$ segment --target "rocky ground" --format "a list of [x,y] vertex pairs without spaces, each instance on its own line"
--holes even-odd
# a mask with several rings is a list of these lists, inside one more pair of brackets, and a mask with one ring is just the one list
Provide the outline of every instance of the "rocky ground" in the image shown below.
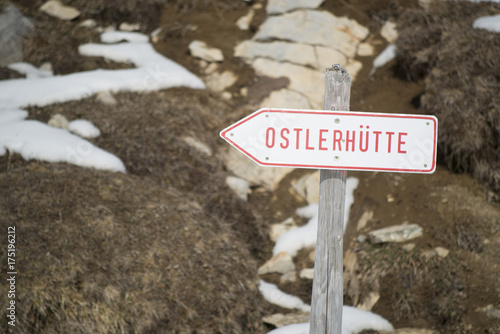
[[[80,15],[67,21],[39,11],[42,2],[14,1],[37,29],[24,39],[24,60],[38,67],[49,61],[56,75],[100,68],[128,68],[131,64],[113,63],[98,57],[84,57],[78,54],[77,45],[100,40],[97,28],[80,26],[86,19],[94,19],[97,26],[118,28],[125,22],[139,25],[131,28],[151,35],[156,50],[198,75],[207,85],[206,91],[177,88],[149,93],[115,93],[111,104],[97,97],[29,109],[29,118],[47,122],[57,113],[71,120],[83,117],[93,122],[103,133],[91,142],[119,157],[126,166],[127,174],[87,169],[70,165],[24,160],[14,153],[0,157],[1,229],[16,225],[19,277],[16,287],[17,325],[14,331],[3,318],[0,328],[13,333],[134,333],[265,333],[277,326],[276,314],[293,315],[302,322],[308,315],[268,303],[258,291],[259,279],[276,284],[282,291],[299,297],[306,305],[311,303],[310,269],[315,265],[309,248],[300,251],[283,266],[278,272],[265,266],[273,256],[275,224],[286,221],[285,229],[307,223],[295,210],[316,201],[317,172],[310,170],[262,169],[235,152],[218,136],[219,131],[261,107],[322,108],[324,68],[338,62],[352,75],[351,110],[424,114],[419,98],[426,90],[425,76],[410,82],[396,59],[372,71],[375,57],[397,39],[397,20],[409,9],[425,11],[417,1],[344,1],[308,2],[308,9],[270,7],[268,2],[220,1],[194,2],[105,3],[76,1],[64,2],[80,10]],[[408,328],[443,333],[499,333],[500,287],[500,205],[497,191],[468,174],[456,174],[440,164],[433,175],[351,172],[347,175],[359,178],[344,240],[344,304],[362,307],[387,318],[397,329]],[[376,229],[403,224],[417,224],[423,234],[409,241],[376,243],[371,236]],[[21,76],[2,66],[1,80]],[[483,10],[493,15],[500,10],[493,4]],[[194,40],[206,43],[200,50]],[[2,272],[6,272],[6,261],[2,261]]]

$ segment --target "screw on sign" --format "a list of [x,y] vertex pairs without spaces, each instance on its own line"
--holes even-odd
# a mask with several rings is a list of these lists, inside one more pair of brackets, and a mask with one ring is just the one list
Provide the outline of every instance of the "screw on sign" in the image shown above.
[[433,116],[384,113],[349,112],[350,88],[350,77],[346,70],[335,64],[325,72],[325,110],[260,109],[225,129],[220,134],[223,139],[261,166],[307,168],[320,169],[319,216],[312,298],[310,333],[341,333],[343,288],[343,228],[346,170],[418,173],[434,173],[436,166],[436,155],[438,124],[437,118]]

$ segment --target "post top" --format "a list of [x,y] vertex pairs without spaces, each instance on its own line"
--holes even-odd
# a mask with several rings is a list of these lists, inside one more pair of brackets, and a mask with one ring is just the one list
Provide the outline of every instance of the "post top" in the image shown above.
[[333,66],[329,68],[326,68],[326,71],[334,71],[338,72],[340,71],[341,73],[345,73],[347,72],[346,69],[343,68],[339,65],[341,64],[333,64],[335,65],[331,65]]

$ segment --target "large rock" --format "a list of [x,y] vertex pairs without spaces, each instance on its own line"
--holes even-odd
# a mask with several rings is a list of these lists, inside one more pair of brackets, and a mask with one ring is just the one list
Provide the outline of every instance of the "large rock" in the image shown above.
[[307,97],[314,109],[322,109],[324,96],[324,73],[322,72],[301,66],[289,63],[284,63],[262,58],[258,58],[253,63],[253,67],[258,75],[263,75],[275,78],[284,77],[288,77],[290,81],[289,88]]
[[274,190],[282,179],[295,169],[291,168],[271,168],[261,167],[237,150],[231,147],[224,156],[223,159],[227,168],[235,175],[248,181],[254,185],[260,185],[270,190]]
[[303,95],[299,93],[289,89],[284,88],[280,90],[271,92],[271,94],[262,101],[260,105],[261,108],[277,108],[300,109],[312,109],[311,104],[307,98]]
[[296,43],[292,43],[281,41],[276,41],[265,43],[251,40],[247,40],[242,42],[235,47],[235,56],[243,58],[250,61],[260,57],[270,59],[281,62],[289,62],[294,64],[312,67],[322,71],[326,68],[334,64],[340,64],[345,65],[348,61],[347,57],[340,51],[328,47],[320,46],[314,46],[306,44]]
[[251,40],[246,40],[236,46],[234,56],[241,57],[252,60],[259,57],[269,58],[278,61],[285,61],[300,65],[307,65],[312,67],[316,67],[317,63],[314,48],[313,46],[304,44],[279,41],[264,43]]
[[267,4],[266,9],[267,14],[271,15],[278,14],[282,14],[286,12],[301,8],[314,9],[318,8],[325,0],[269,0]]
[[5,66],[11,63],[22,61],[23,58],[22,53],[22,40],[24,35],[25,35],[34,28],[32,22],[21,13],[18,8],[13,5],[8,5],[0,14],[0,66]]
[[338,17],[326,11],[302,10],[298,10],[284,15],[268,17],[254,37],[255,40],[264,41],[276,39],[288,40],[293,42],[314,45],[320,45],[335,49],[342,52],[348,57],[352,57],[356,54],[357,45],[368,36],[369,32],[367,28],[360,25],[354,20],[343,17]]
[[[319,70],[324,71],[325,69],[330,67],[335,64],[340,64],[344,66],[348,63],[348,59],[345,54],[340,51],[328,47],[316,46],[315,50],[317,58],[317,64],[314,66]],[[353,77],[351,73],[350,72],[351,78]]]

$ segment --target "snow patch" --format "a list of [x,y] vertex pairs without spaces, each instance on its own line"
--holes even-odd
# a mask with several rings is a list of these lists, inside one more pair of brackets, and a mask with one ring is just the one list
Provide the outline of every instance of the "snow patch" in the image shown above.
[[373,66],[369,74],[371,76],[374,74],[377,69],[384,66],[396,57],[396,48],[395,44],[390,44],[375,58],[373,62]]
[[487,30],[491,32],[500,32],[500,14],[492,16],[482,17],[481,17],[475,20],[473,24],[473,28],[478,29],[482,29]]
[[[85,98],[103,91],[117,92],[122,91],[138,92],[153,91],[181,86],[197,89],[206,89],[203,81],[183,67],[157,53],[148,41],[148,36],[137,33],[109,31],[101,35],[102,40],[109,43],[125,40],[129,42],[109,45],[97,44],[80,45],[79,51],[84,56],[102,56],[110,60],[133,63],[138,68],[117,70],[105,70],[101,69],[57,76],[52,76],[50,72],[40,70],[30,64],[24,63],[11,64],[10,68],[25,74],[27,78],[0,81],[0,156],[8,151],[21,154],[25,160],[36,159],[52,162],[65,162],[85,167],[125,172],[125,167],[119,158],[93,145],[89,142],[64,130],[54,128],[35,120],[24,120],[29,113],[19,109],[28,106],[41,106]],[[89,123],[75,122],[71,130],[85,137],[94,137],[99,135],[99,130]]]
[[310,312],[311,308],[310,305],[305,304],[301,299],[295,296],[287,294],[279,289],[275,284],[268,283],[260,279],[259,284],[259,290],[265,299],[269,302],[284,308],[293,309],[297,309],[306,312]]
[[82,137],[87,138],[95,138],[99,136],[100,136],[100,131],[95,125],[90,122],[86,120],[80,119],[82,120],[75,120],[70,122],[68,126],[68,130]]
[[[305,248],[314,248],[316,244],[318,223],[318,204],[311,204],[305,207],[297,209],[297,214],[306,218],[310,218],[307,224],[298,228],[289,231],[279,236],[273,249],[273,255],[276,255],[282,252],[287,252],[293,257],[297,256],[298,251]],[[349,177],[346,181],[346,192],[344,218],[344,232],[348,221],[351,206],[354,202],[354,191],[358,185],[359,181],[356,177]]]
[[[368,311],[360,310],[356,308],[348,306],[343,306],[342,323],[342,334],[356,334],[364,330],[387,331],[393,331],[394,329],[391,323],[382,317],[374,313]],[[300,324],[295,324],[282,327],[268,332],[268,334],[309,334],[309,323],[302,323]]]
[[125,167],[120,159],[113,155],[95,146],[86,140],[72,134],[67,130],[51,127],[41,122],[34,120],[24,120],[27,116],[27,112],[22,110],[0,110],[0,155],[5,155],[8,151],[18,153],[26,160],[36,159],[51,162],[64,162],[74,164],[83,167],[91,167],[99,169],[121,172],[125,172]]
[[21,74],[25,75],[27,79],[32,79],[45,78],[53,76],[53,72],[51,71],[41,69],[37,68],[31,64],[29,63],[23,62],[20,62],[16,63],[12,63],[6,66],[10,69],[16,71]]
[[135,32],[117,31],[108,31],[101,34],[101,41],[105,43],[116,43],[122,41],[126,41],[136,43],[146,43],[150,40],[148,36],[140,33]]

